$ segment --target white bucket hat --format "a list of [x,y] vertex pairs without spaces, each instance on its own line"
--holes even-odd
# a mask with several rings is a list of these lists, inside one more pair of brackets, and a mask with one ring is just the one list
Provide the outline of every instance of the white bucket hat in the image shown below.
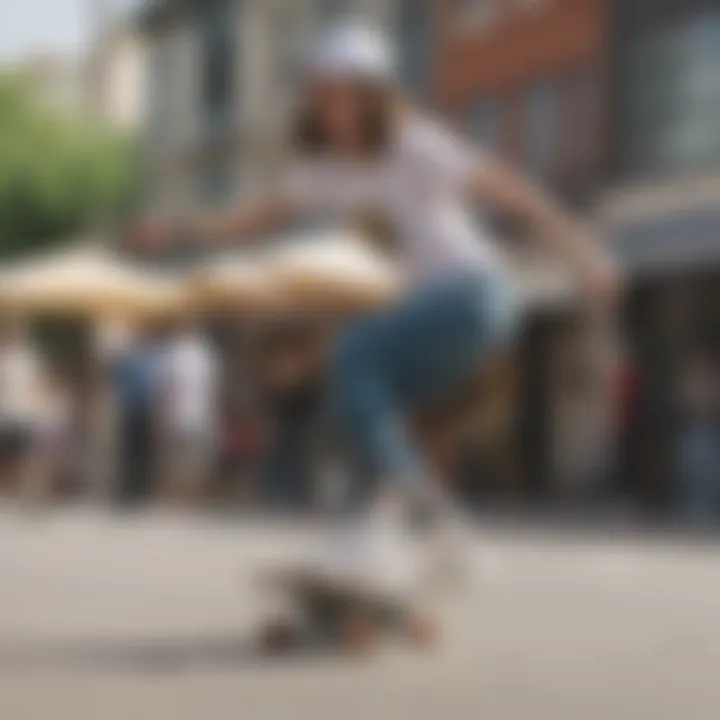
[[309,80],[329,80],[363,79],[382,82],[393,82],[396,76],[396,59],[392,45],[381,32],[369,26],[356,23],[348,23],[332,27],[321,34],[309,57],[306,69]]

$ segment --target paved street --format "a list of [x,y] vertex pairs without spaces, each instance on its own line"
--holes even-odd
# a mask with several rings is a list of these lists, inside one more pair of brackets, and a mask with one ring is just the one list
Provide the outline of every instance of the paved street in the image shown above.
[[122,518],[84,509],[41,516],[26,516],[0,510],[0,719],[5,720],[97,720],[276,719],[351,720],[355,718],[593,720],[622,719],[715,720],[720,706],[720,547],[646,539],[604,540],[495,529],[478,537],[476,558],[481,579],[471,594],[446,609],[448,628],[444,646],[436,655],[422,656],[400,647],[389,648],[380,658],[364,661],[319,657],[267,660],[254,653],[250,641],[253,620],[269,602],[254,582],[259,568],[308,548],[316,531],[275,521],[196,518],[157,513]]

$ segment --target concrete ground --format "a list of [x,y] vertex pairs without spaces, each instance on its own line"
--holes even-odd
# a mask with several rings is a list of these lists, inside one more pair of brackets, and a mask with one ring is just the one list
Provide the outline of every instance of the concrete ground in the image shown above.
[[257,570],[308,548],[318,528],[271,520],[223,520],[156,513],[122,517],[91,510],[75,510],[35,516],[0,510],[0,720],[205,720],[405,718],[546,720],[668,719],[715,720],[720,714],[720,547],[666,540],[585,537],[496,528],[477,536],[476,557],[480,579],[473,591],[444,609],[448,627],[442,648],[426,656],[398,646],[369,661],[313,656],[272,661],[255,653],[251,641],[254,622],[272,601],[256,587]]

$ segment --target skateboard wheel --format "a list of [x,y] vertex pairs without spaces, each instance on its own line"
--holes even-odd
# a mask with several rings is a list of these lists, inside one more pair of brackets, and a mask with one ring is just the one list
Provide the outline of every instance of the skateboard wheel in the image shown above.
[[366,656],[371,654],[377,649],[379,642],[379,633],[376,624],[369,618],[360,614],[347,617],[340,625],[339,630],[340,640],[343,646],[354,655],[359,656]]
[[440,627],[436,618],[430,614],[424,613],[414,613],[407,617],[405,629],[407,637],[414,645],[430,650],[436,648],[440,641]]
[[299,633],[297,628],[289,621],[282,619],[276,619],[266,623],[261,632],[259,644],[262,650],[273,653],[284,652],[291,650],[298,644],[299,638]]

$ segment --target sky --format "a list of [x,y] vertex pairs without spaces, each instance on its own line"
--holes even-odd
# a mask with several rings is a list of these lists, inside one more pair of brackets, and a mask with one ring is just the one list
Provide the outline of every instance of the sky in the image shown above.
[[86,30],[83,14],[85,0],[0,0],[0,61],[16,60],[37,52],[61,50],[79,50],[84,41]]
[[[72,52],[81,50],[87,38],[88,29],[86,20],[87,10],[92,0],[0,0],[0,62],[16,60],[41,52],[63,50]],[[134,0],[112,0],[117,7],[128,6]]]

